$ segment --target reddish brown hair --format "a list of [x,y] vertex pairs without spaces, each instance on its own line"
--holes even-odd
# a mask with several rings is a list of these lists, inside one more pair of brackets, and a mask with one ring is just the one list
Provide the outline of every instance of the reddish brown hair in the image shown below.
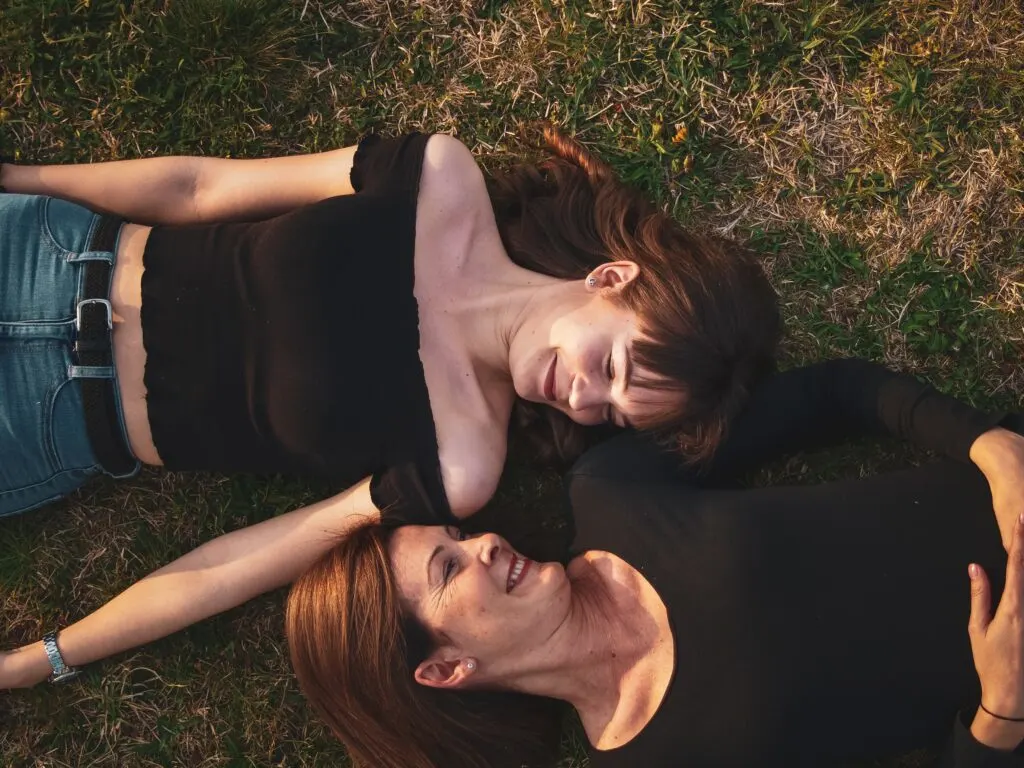
[[416,684],[412,672],[436,647],[428,632],[403,606],[390,565],[388,550],[390,530],[380,525],[365,525],[346,537],[294,583],[287,602],[286,627],[292,663],[302,691],[320,717],[346,746],[355,765],[379,768],[514,768],[551,765],[556,758],[563,705],[551,700],[509,692],[435,690]]
[[[547,125],[543,136],[554,157],[537,166],[524,166],[489,179],[490,194],[502,240],[512,260],[527,269],[566,279],[581,279],[603,262],[630,260],[640,265],[640,275],[619,295],[622,304],[636,313],[646,340],[633,343],[634,360],[660,380],[656,387],[673,395],[658,415],[635,426],[653,431],[693,461],[707,460],[721,441],[729,424],[759,379],[773,368],[780,327],[776,295],[754,256],[735,242],[719,237],[689,233],[635,190],[620,182],[608,166],[575,141]],[[536,434],[539,429],[547,436],[545,457],[572,460],[586,444],[586,430],[552,408],[519,402],[515,422]]]

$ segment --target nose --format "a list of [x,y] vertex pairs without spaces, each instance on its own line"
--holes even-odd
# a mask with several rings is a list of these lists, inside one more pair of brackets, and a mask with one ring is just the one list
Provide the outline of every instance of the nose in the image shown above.
[[571,386],[568,401],[569,407],[575,411],[585,411],[603,405],[602,394],[599,387],[584,374],[579,374],[574,377]]
[[490,566],[497,558],[502,546],[502,541],[500,537],[493,533],[486,533],[477,537],[473,540],[477,548],[477,554],[481,562],[486,566]]

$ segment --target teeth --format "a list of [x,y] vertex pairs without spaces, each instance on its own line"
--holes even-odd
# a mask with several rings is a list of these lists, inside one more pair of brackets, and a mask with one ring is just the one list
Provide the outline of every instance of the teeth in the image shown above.
[[526,561],[517,558],[513,567],[509,575],[507,589],[508,593],[517,585],[519,578],[520,578],[525,567]]

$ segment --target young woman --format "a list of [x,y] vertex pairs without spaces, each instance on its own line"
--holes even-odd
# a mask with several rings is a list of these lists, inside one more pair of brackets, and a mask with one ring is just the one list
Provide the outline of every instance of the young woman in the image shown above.
[[604,423],[672,431],[679,446],[695,456],[708,453],[760,371],[770,365],[778,330],[774,293],[750,256],[724,242],[694,237],[614,179],[607,168],[570,140],[549,132],[555,159],[495,179],[490,191],[470,152],[453,137],[415,134],[306,157],[238,161],[198,158],[163,158],[67,167],[0,166],[0,337],[0,515],[23,511],[66,494],[99,472],[130,476],[141,463],[193,470],[313,473],[350,488],[334,498],[207,544],[137,584],[95,615],[25,651],[35,662],[32,678],[151,640],[290,581],[329,546],[330,537],[386,508],[392,515],[428,514],[450,522],[476,511],[494,492],[504,461],[510,416],[517,396],[587,426]]
[[[1015,515],[999,519],[1011,553],[1008,567],[982,474],[948,461],[894,474],[816,486],[723,490],[687,483],[651,446],[626,435],[591,450],[569,477],[575,536],[566,562],[534,562],[491,533],[466,538],[456,527],[364,527],[338,545],[294,585],[288,604],[288,635],[297,676],[311,702],[361,765],[412,768],[542,764],[543,746],[527,738],[531,699],[544,710],[552,699],[569,703],[580,717],[594,768],[637,766],[828,766],[946,744],[945,765],[969,768],[1024,765],[1024,573],[1024,526]],[[993,478],[1001,471],[988,463],[1002,443],[1020,454],[1024,438],[912,381],[876,372],[879,397],[874,403],[845,391],[846,381],[866,372],[860,362],[823,365],[821,386],[811,391],[783,374],[737,425],[735,451],[724,445],[718,472],[747,468],[782,444],[813,443],[851,431],[887,429],[964,460],[969,455]],[[814,417],[800,404],[805,395],[820,402]],[[1008,581],[997,611],[993,612],[1004,571]]]

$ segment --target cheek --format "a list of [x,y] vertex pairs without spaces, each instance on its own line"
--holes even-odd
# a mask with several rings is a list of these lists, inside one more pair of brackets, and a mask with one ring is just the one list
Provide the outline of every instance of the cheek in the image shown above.
[[488,584],[479,582],[460,584],[456,586],[458,593],[453,596],[444,611],[441,629],[447,634],[455,636],[478,637],[493,623],[497,614],[495,607],[496,597]]

